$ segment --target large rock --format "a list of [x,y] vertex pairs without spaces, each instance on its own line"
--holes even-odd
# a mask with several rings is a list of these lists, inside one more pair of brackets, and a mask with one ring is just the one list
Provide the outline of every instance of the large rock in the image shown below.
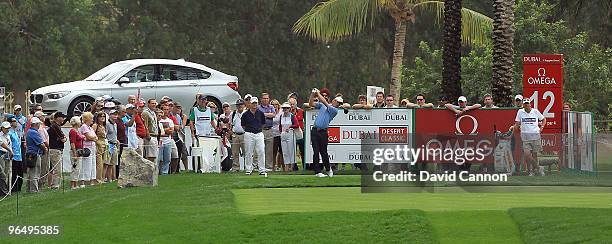
[[125,147],[122,154],[118,182],[118,187],[122,188],[124,187],[147,186],[157,186],[158,182],[158,172],[157,168],[154,163],[144,158],[135,151],[134,149]]

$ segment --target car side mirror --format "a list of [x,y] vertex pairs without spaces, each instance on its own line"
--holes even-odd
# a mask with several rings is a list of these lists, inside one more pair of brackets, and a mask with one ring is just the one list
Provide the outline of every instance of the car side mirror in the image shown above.
[[123,85],[121,84],[130,83],[130,81],[128,77],[121,77],[117,82],[118,85],[121,86]]

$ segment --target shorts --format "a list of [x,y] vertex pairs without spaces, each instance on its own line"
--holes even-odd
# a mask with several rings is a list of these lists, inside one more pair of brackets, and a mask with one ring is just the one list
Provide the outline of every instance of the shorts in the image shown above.
[[71,177],[71,181],[78,181],[80,178],[81,168],[81,164],[82,158],[78,157],[71,157],[71,168],[72,170],[70,175]]
[[542,151],[543,149],[541,144],[541,140],[537,139],[539,140],[534,140],[522,141],[523,149],[523,150],[527,151],[527,150],[534,153],[538,153]]
[[113,165],[113,166],[117,165],[118,159],[119,149],[117,148],[115,148],[111,154],[110,152],[110,157],[106,164],[109,165]]
[[143,147],[142,145],[143,151],[143,156],[146,158],[155,158],[158,156],[159,152],[159,144],[158,144],[156,139],[152,137],[149,140],[145,139],[143,139]]

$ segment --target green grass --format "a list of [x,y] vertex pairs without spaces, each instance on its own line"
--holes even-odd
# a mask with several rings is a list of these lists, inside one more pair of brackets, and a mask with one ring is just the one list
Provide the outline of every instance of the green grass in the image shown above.
[[[362,194],[359,187],[327,187],[325,188],[277,188],[237,189],[233,191],[236,196],[236,204],[242,212],[250,214],[267,214],[279,212],[339,211],[345,210],[356,211],[388,210],[403,209],[418,209],[428,211],[484,210],[505,210],[515,207],[573,207],[612,208],[612,193],[596,192],[582,193],[578,192],[556,193],[540,193],[536,192],[522,193],[382,193]],[[313,205],[318,205],[318,208],[309,208]]]
[[521,231],[521,236],[525,242],[532,243],[612,243],[612,220],[609,219],[612,215],[612,209],[565,208],[519,208],[517,209],[512,209],[508,212],[517,223]]
[[[340,176],[329,179],[317,179],[309,175],[273,175],[266,179],[256,176],[246,176],[234,174],[210,175],[185,174],[160,177],[159,187],[119,189],[113,184],[73,191],[45,191],[39,194],[20,194],[20,214],[16,217],[16,196],[0,202],[0,224],[30,224],[63,225],[63,234],[59,237],[42,237],[20,238],[0,236],[0,243],[44,242],[49,243],[185,243],[243,243],[288,243],[292,242],[325,243],[490,243],[494,242],[519,243],[562,242],[566,240],[590,240],[594,242],[612,242],[612,235],[603,235],[603,228],[610,228],[612,221],[599,216],[610,216],[612,194],[600,192],[582,193],[411,193],[389,193],[361,194],[359,188],[346,186],[359,186],[360,176]],[[554,211],[565,208],[553,208],[549,212],[534,207],[552,207],[574,207],[556,217]],[[572,230],[563,232],[564,225]],[[582,207],[594,209],[578,209]]]
[[434,234],[441,243],[490,243],[493,241],[496,243],[521,243],[520,233],[516,225],[506,211],[431,211],[426,214],[433,227]]

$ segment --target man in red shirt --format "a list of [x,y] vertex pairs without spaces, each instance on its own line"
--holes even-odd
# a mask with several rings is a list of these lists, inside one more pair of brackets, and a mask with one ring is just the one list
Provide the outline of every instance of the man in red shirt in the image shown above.
[[142,113],[146,104],[142,101],[137,102],[137,111],[135,116],[134,117],[134,121],[136,124],[136,133],[139,138],[139,142],[138,146],[137,153],[143,156],[144,138],[145,138],[149,137],[148,130],[146,127],[142,118]]

